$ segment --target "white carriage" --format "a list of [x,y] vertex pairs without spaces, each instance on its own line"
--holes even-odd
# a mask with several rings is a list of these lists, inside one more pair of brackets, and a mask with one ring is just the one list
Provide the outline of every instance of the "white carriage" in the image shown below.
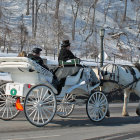
[[108,104],[106,96],[100,91],[94,91],[94,89],[98,87],[100,83],[92,86],[92,82],[91,75],[92,71],[91,68],[85,67],[81,67],[79,71],[75,75],[71,76],[67,76],[64,86],[59,94],[56,88],[51,84],[53,79],[53,74],[39,65],[35,62],[28,58],[22,57],[0,57],[0,71],[10,73],[12,81],[7,83],[0,86],[0,118],[6,120],[12,119],[18,115],[19,111],[15,106],[19,103],[24,104],[24,109],[25,115],[28,121],[32,124],[39,127],[48,124],[53,118],[56,112],[60,117],[66,117],[72,113],[74,106],[77,102],[77,97],[79,96],[77,93],[71,94],[73,90],[77,89],[81,89],[85,91],[88,98],[86,104],[86,108],[88,116],[92,121],[99,121],[103,120],[107,112]]

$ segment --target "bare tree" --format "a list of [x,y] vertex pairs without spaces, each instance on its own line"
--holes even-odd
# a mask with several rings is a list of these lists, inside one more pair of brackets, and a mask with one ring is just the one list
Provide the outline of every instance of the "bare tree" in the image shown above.
[[106,7],[104,7],[104,25],[106,22],[106,17],[108,13],[109,7],[110,9],[111,1],[112,0],[109,0]]
[[56,0],[56,4],[55,13],[55,17],[57,20],[59,16],[59,12],[60,0]]
[[18,28],[20,29],[20,51],[23,51],[24,45],[26,41],[26,37],[28,34],[27,28],[25,27],[23,19],[23,14],[21,17],[21,21]]
[[78,0],[74,0],[74,1],[76,5],[75,7],[76,9],[74,11],[74,5],[72,3],[72,10],[73,16],[72,29],[72,40],[75,40],[75,26],[77,17],[80,4],[80,1]]
[[129,1],[125,0],[125,7],[123,17],[123,21],[127,20],[126,19],[127,7],[127,2]]
[[26,15],[29,15],[29,4],[30,0],[27,0],[27,8]]
[[140,8],[139,6],[136,10],[137,14],[136,12],[136,23],[138,24],[138,28],[137,39],[139,37],[140,31]]
[[89,38],[90,37],[91,37],[94,31],[94,25],[95,19],[96,5],[98,1],[99,0],[95,0],[92,4],[90,8],[89,9],[89,14],[91,10],[91,8],[93,8],[93,12],[92,16],[93,14],[91,22],[90,29],[89,33],[85,39],[86,42]]
[[3,43],[4,49],[3,47],[3,52],[4,52],[6,48],[6,43],[7,45],[8,41],[7,39],[11,31],[9,27],[7,25],[4,30],[5,30],[4,34]]
[[54,25],[56,25],[57,29],[57,33],[56,31],[57,37],[57,46],[58,52],[57,50],[57,55],[59,55],[59,51],[60,39],[60,27],[61,29],[60,25],[61,27],[61,22],[59,18],[59,11],[60,1],[62,0],[56,0],[55,14],[54,17],[55,17],[55,21]]
[[35,11],[34,13],[35,9],[35,2],[36,1],[32,0],[32,36],[35,37],[34,34],[35,30],[34,29],[34,19]]
[[35,7],[35,19],[34,23],[35,21],[34,26],[35,26],[34,29],[34,39],[36,36],[37,29],[38,17],[38,13],[39,7],[38,0],[36,0]]

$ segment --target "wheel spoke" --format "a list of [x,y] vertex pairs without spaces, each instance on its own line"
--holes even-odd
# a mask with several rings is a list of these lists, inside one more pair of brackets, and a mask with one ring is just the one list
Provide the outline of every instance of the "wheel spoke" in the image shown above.
[[3,112],[2,117],[4,116],[6,109],[6,107],[5,107]]
[[37,111],[37,115],[38,113],[37,118],[37,122],[39,125],[40,116],[39,118],[40,114],[38,109]]
[[41,111],[40,110],[40,114],[43,124],[44,122],[43,116]]
[[13,115],[11,107],[9,108],[11,115],[12,117]]
[[[0,104],[0,107],[4,105],[5,105],[5,101],[3,104]],[[1,111],[1,110],[0,109],[0,111]]]
[[46,113],[43,108],[41,108],[42,112],[47,119],[48,120],[49,119],[47,114]]
[[46,110],[43,106],[43,109],[51,115],[51,113],[47,108]]
[[101,102],[103,99],[104,97],[103,94],[99,101]]
[[7,119],[8,117],[8,112],[9,108],[8,110],[9,106],[6,107],[7,113]]
[[90,103],[91,101],[90,99],[89,106],[95,106],[95,103],[94,102]]
[[27,107],[28,112],[30,110],[34,110],[35,109],[34,105],[33,107],[29,107],[31,108]]
[[105,102],[106,101],[105,97],[100,103],[101,104]]
[[41,89],[40,98],[38,99],[42,100],[42,98],[43,88]]
[[29,118],[36,110],[35,108],[29,115]]
[[100,100],[101,94],[97,94],[100,95],[98,97],[98,101],[97,99],[98,103]]
[[52,95],[50,95],[42,102],[46,102]]
[[0,111],[4,110],[2,109],[7,105],[4,105],[1,109]]
[[47,89],[43,97],[42,98],[43,101],[45,97],[48,92],[48,89]]
[[6,100],[6,96],[2,94],[0,95],[0,99],[5,100]]
[[43,105],[50,104],[48,103],[53,103],[55,101],[53,100],[51,101],[49,101],[43,102]]
[[[37,112],[37,110],[34,110],[35,114],[34,115],[33,120],[34,122]],[[29,114],[29,116],[30,116],[30,115]]]
[[101,106],[106,106],[106,103],[102,103],[102,104],[99,105]]
[[99,111],[101,115],[102,117],[104,113],[100,108]]

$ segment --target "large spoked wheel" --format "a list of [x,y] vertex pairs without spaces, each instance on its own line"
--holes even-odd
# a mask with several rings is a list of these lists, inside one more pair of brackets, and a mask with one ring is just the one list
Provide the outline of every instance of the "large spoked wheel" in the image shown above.
[[49,123],[53,118],[55,114],[56,110],[56,99],[55,95],[51,89],[48,86],[44,85],[36,85],[38,86],[34,86],[28,93],[25,99],[24,107],[25,115],[28,121],[32,124],[38,127],[41,127]]
[[5,94],[6,90],[6,83],[5,83],[1,85],[0,86],[0,119],[6,120],[10,120],[16,117],[20,112],[21,111],[17,110],[15,106],[16,102],[16,98],[14,96],[10,96]]
[[91,121],[98,122],[104,119],[107,112],[108,106],[108,102],[106,97],[103,92],[97,91],[93,93],[92,93],[89,98],[87,103],[86,108],[87,114]]
[[75,106],[75,100],[72,94],[66,94],[62,100],[63,101],[59,101],[57,105],[57,115],[63,118],[65,118],[69,116],[73,111]]

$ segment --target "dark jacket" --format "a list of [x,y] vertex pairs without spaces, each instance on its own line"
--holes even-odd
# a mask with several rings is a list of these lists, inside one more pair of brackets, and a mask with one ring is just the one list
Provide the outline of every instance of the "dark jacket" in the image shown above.
[[73,55],[73,53],[69,50],[68,50],[65,48],[61,48],[58,58],[58,62],[59,60],[66,61],[72,59],[78,58],[77,57]]
[[50,69],[44,64],[44,63],[41,57],[31,54],[29,54],[28,57],[29,58],[33,60],[40,65],[48,70]]

